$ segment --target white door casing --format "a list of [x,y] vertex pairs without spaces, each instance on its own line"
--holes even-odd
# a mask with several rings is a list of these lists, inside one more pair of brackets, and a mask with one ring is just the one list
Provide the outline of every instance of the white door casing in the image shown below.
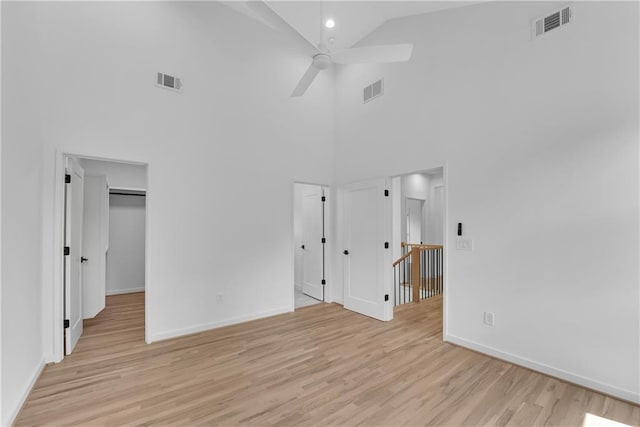
[[302,292],[310,296],[319,300],[324,300],[323,289],[321,282],[323,278],[323,249],[321,241],[323,234],[323,207],[322,198],[323,194],[322,187],[318,186],[306,186],[302,196],[302,240],[304,247],[302,250],[303,266],[302,279]]
[[433,244],[443,244],[444,240],[444,188],[443,186],[436,186],[434,189],[434,199],[431,219],[433,226],[433,233],[432,238]]
[[390,197],[384,195],[388,187],[385,179],[377,179],[353,184],[343,187],[343,221],[344,275],[344,308],[381,320],[391,320],[393,316],[393,303],[389,297],[385,302],[385,295],[389,295],[392,286],[391,249],[385,247],[385,242],[390,242],[391,218],[391,208]]
[[83,331],[82,292],[82,267],[81,263],[82,249],[83,207],[84,183],[84,171],[77,160],[72,158],[66,158],[66,174],[70,176],[70,182],[66,184],[65,229],[65,246],[69,248],[69,255],[65,255],[64,271],[65,289],[65,297],[64,304],[65,318],[69,323],[69,327],[65,329],[65,343],[66,355],[71,354]]

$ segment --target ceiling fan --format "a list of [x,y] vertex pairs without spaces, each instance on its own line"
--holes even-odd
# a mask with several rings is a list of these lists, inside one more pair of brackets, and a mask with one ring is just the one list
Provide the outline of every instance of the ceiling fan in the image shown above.
[[371,46],[338,50],[333,52],[329,50],[323,42],[316,46],[293,27],[263,1],[248,1],[244,4],[251,11],[250,15],[273,28],[291,36],[300,43],[305,51],[313,60],[291,94],[292,97],[299,97],[303,95],[312,83],[319,72],[328,68],[332,63],[343,64],[376,63],[387,63],[408,61],[412,56],[413,44],[400,44]]

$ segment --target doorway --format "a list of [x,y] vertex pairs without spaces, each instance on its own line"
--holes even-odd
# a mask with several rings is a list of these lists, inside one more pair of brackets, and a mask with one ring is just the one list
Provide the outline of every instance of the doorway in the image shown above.
[[323,185],[300,183],[294,183],[294,260],[294,305],[295,309],[317,304],[325,301],[326,270],[326,214],[328,189]]
[[392,177],[392,185],[395,191],[393,198],[393,252],[394,286],[393,299],[395,308],[434,297],[441,297],[444,291],[444,266],[445,192],[443,167],[429,170]]
[[425,200],[408,197],[406,199],[406,216],[407,220],[406,229],[407,230],[406,237],[406,242],[418,244],[422,244],[423,240],[423,232],[425,220],[424,210]]
[[[92,158],[72,155],[63,155],[63,163],[65,169],[63,215],[64,220],[63,283],[63,355],[70,355],[81,341],[81,336],[88,331],[91,336],[97,331],[104,335],[106,322],[113,325],[113,313],[119,311],[118,305],[136,303],[137,312],[129,317],[144,329],[144,320],[146,245],[146,205],[147,167],[143,164]],[[139,338],[144,342],[144,332]]]

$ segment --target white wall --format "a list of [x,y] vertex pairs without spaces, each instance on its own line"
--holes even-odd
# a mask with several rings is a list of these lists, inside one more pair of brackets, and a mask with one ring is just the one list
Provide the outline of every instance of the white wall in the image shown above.
[[[484,4],[391,21],[372,34],[363,44],[414,42],[413,61],[403,64],[340,67],[336,71],[336,151],[338,184],[378,176],[392,176],[445,164],[448,199],[448,227],[446,233],[450,248],[455,242],[455,223],[464,222],[465,235],[474,239],[474,252],[448,250],[447,326],[445,338],[632,400],[640,401],[639,265],[638,64],[639,39],[637,2],[573,2],[575,21],[565,28],[532,41],[529,21],[564,3],[489,2]],[[366,104],[361,103],[362,87],[381,77],[385,78],[385,96]],[[495,312],[495,327],[482,325],[483,311]],[[336,270],[341,270],[342,258],[336,254]]]
[[[2,104],[12,106],[10,113],[3,109],[3,123],[10,123],[11,129],[3,129],[3,227],[3,242],[12,245],[10,260],[3,247],[2,316],[22,330],[8,330],[3,320],[2,388],[3,414],[12,412],[44,354],[47,360],[55,360],[55,333],[59,324],[53,317],[55,290],[50,287],[59,262],[52,257],[56,240],[54,231],[56,156],[66,153],[148,163],[148,195],[147,338],[152,341],[247,319],[292,310],[292,179],[310,182],[331,182],[332,173],[332,96],[329,73],[321,74],[303,98],[293,99],[288,96],[310,62],[293,40],[213,2],[74,2],[2,3],[3,79],[12,83],[3,94]],[[157,71],[173,73],[183,78],[185,90],[180,95],[154,86]],[[21,175],[6,192],[7,176]],[[223,294],[223,304],[216,304],[216,294]],[[66,84],[44,84],[53,81]]]
[[404,194],[405,197],[410,198],[422,200],[427,200],[429,193],[429,177],[424,174],[417,173],[413,174],[406,175],[402,177],[402,182]]
[[[0,424],[7,425],[14,416],[43,365],[42,304],[42,273],[40,268],[42,257],[42,126],[39,110],[32,107],[39,101],[40,82],[36,77],[39,62],[38,55],[32,50],[23,50],[23,46],[38,43],[39,35],[37,31],[22,32],[22,22],[31,19],[35,10],[35,4],[25,4],[19,8],[13,8],[2,1],[2,135],[1,181],[2,225],[1,271],[2,295],[0,312],[2,329],[0,402],[2,417]],[[25,89],[19,82],[29,81],[30,88]]]
[[125,163],[114,161],[109,161],[90,159],[80,159],[81,164],[84,169],[86,174],[95,175],[106,175],[108,180],[109,186],[115,188],[147,189],[147,171],[145,165]]
[[107,255],[107,272],[106,295],[145,291],[145,196],[110,194],[109,199],[109,249]]

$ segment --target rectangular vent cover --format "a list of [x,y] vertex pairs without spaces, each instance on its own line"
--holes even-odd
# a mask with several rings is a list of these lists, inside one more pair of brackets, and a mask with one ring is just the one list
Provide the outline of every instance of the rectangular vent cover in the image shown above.
[[363,93],[363,102],[366,103],[382,95],[383,93],[383,79],[381,79],[364,88]]
[[573,11],[571,6],[567,6],[562,8],[544,16],[533,21],[532,30],[533,38],[536,38],[556,29],[564,26],[573,21]]
[[162,73],[157,73],[156,86],[180,92],[182,91],[182,82],[180,78]]

